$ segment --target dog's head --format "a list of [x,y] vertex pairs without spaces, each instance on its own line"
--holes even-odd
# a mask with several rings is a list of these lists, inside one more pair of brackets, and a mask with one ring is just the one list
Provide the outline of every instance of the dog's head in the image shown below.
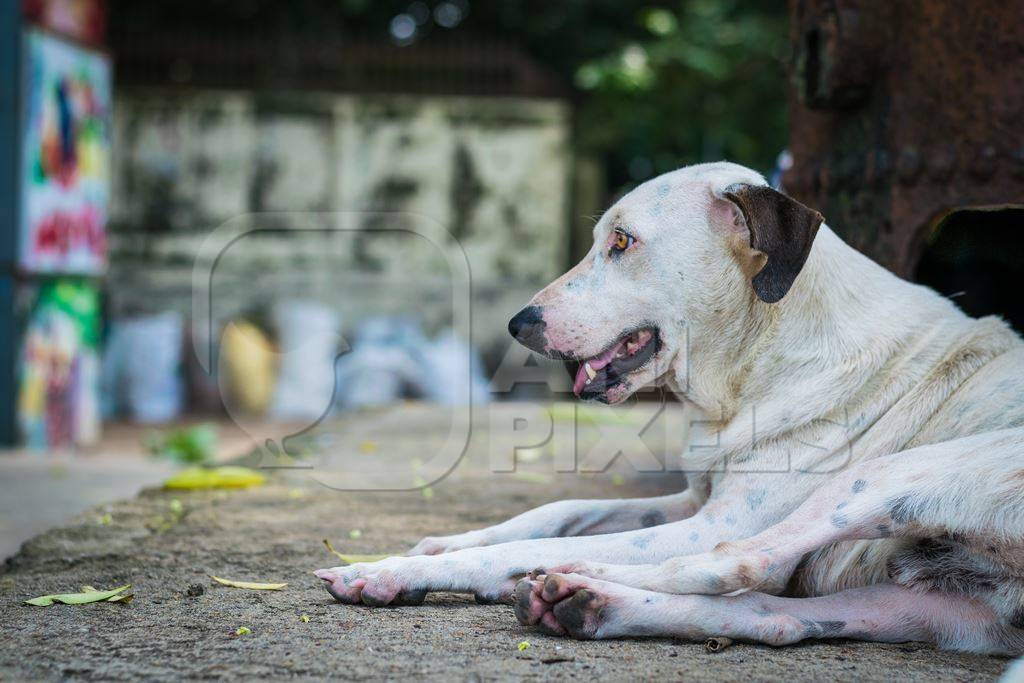
[[786,295],[806,260],[822,218],[820,214],[768,187],[761,175],[741,166],[725,162],[690,166],[655,178],[630,192],[605,213],[595,226],[593,247],[579,264],[536,295],[509,323],[510,334],[533,351],[565,361],[574,377],[575,395],[616,404],[647,384],[658,383],[686,361],[686,346],[715,344],[716,335],[725,333],[730,318],[760,304],[774,304]]

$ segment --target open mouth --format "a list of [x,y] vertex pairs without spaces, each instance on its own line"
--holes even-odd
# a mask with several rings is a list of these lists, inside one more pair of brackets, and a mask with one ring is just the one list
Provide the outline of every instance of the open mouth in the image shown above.
[[657,351],[660,342],[657,327],[644,327],[625,334],[603,352],[583,361],[572,361],[565,364],[574,378],[573,391],[576,396],[582,398],[597,398],[605,394],[609,389],[622,381],[625,377],[645,364]]

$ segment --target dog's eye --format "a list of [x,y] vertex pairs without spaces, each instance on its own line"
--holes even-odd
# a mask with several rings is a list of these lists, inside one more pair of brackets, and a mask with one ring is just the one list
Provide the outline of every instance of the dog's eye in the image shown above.
[[635,241],[633,237],[624,232],[616,230],[614,233],[610,252],[619,253],[623,252],[633,245],[634,241]]

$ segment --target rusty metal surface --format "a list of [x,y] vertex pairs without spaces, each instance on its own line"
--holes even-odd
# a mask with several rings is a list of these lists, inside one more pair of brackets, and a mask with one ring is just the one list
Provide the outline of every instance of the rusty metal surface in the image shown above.
[[1024,2],[987,0],[790,0],[792,56],[790,145],[795,165],[784,175],[784,186],[794,196],[825,214],[828,224],[858,249],[902,275],[911,277],[924,244],[944,216],[954,209],[971,207],[1024,206]]

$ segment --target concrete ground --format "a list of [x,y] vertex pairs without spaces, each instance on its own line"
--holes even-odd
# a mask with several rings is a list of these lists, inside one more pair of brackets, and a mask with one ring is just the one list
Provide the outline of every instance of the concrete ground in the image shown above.
[[[143,445],[145,437],[157,428],[120,423],[105,426],[102,440],[98,445],[81,451],[44,454],[25,450],[0,451],[0,560],[14,554],[23,542],[52,527],[63,523],[90,508],[134,496],[145,487],[158,485],[175,471],[174,465],[150,456]],[[251,442],[237,426],[221,424],[218,456],[223,460],[251,449]],[[188,421],[159,429],[170,429],[188,426]]]
[[[0,573],[0,679],[300,678],[486,680],[513,678],[679,679],[729,681],[770,680],[992,680],[1008,665],[1007,659],[944,653],[924,644],[885,645],[834,640],[782,648],[737,644],[718,654],[707,654],[702,645],[662,639],[583,642],[544,636],[518,625],[509,606],[479,606],[467,595],[433,594],[423,606],[376,609],[334,603],[310,571],[337,563],[321,544],[323,537],[349,553],[399,552],[427,534],[450,533],[496,522],[530,507],[559,498],[660,494],[681,486],[679,474],[634,474],[621,456],[604,473],[556,475],[549,449],[528,449],[516,473],[493,473],[491,463],[517,440],[494,427],[508,421],[514,406],[477,411],[467,454],[451,474],[429,492],[343,492],[323,486],[325,471],[357,467],[369,471],[386,463],[419,471],[447,426],[446,417],[435,409],[407,406],[328,424],[308,438],[301,469],[275,469],[267,486],[248,490],[181,493],[152,489],[104,508],[111,517],[102,524],[93,510],[28,541]],[[85,584],[106,588],[131,582],[136,599],[129,605],[102,603],[79,606],[30,607],[21,602],[36,595],[72,591]],[[577,428],[582,450],[638,428],[626,424],[611,430],[584,424]],[[214,585],[209,573],[238,580],[288,582],[286,590],[257,592]],[[663,453],[667,445],[650,429],[643,435],[653,453]],[[252,632],[237,636],[240,626]]]

